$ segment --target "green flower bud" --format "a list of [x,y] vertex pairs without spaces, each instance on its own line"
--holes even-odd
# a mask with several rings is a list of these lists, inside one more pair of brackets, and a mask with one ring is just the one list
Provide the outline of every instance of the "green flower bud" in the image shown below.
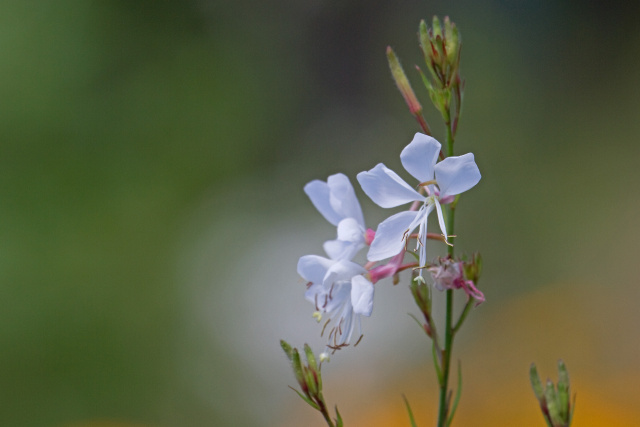
[[290,344],[283,340],[280,340],[280,344],[283,350],[287,356],[290,361],[292,361],[292,348]]
[[532,387],[537,399],[540,400],[544,397],[544,389],[541,382],[538,374],[537,369],[533,362],[530,367],[530,379]]
[[566,366],[562,360],[558,361],[559,378],[557,386],[558,391],[558,395],[559,415],[562,421],[566,424],[569,420],[570,412],[569,379],[569,378]]
[[308,387],[307,387],[301,359],[298,351],[295,347],[292,352],[292,359],[294,374],[296,378],[304,393],[308,395]]
[[410,110],[411,114],[415,115],[421,113],[422,107],[417,98],[396,55],[391,47],[389,45],[386,52],[390,69],[395,82]]
[[305,343],[304,345],[304,349],[308,365],[312,370],[317,371],[318,369],[316,362],[315,356],[309,345]]

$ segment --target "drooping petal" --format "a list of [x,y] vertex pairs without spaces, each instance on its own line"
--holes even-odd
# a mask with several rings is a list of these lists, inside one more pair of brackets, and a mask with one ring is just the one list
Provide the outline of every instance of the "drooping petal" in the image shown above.
[[[417,242],[417,250],[419,257],[419,265],[422,267],[426,265],[427,256],[426,255],[427,238],[428,220],[429,215],[433,210],[435,206],[431,203],[430,203],[419,210],[420,213],[409,227],[412,229],[419,225],[419,230]],[[422,277],[422,270],[420,270],[420,274]]]
[[441,145],[438,141],[431,137],[420,133],[416,133],[411,143],[404,148],[400,156],[404,168],[413,176],[421,182],[429,181],[434,179],[434,167],[436,164],[441,147]]
[[[407,211],[398,213],[388,218],[379,225],[374,239],[370,247],[367,257],[369,261],[377,261],[397,255],[403,249],[407,235],[415,228],[418,215],[423,216],[424,210],[419,211]],[[413,229],[409,227],[413,224]]]
[[374,285],[361,275],[359,275],[352,278],[351,299],[354,312],[365,316],[370,316],[373,308]]
[[380,163],[369,171],[358,173],[357,178],[363,190],[375,203],[384,208],[389,208],[399,206],[414,201],[423,201],[424,197],[412,188],[394,172],[386,167],[384,164]]
[[444,219],[442,208],[437,198],[434,198],[434,202],[441,231],[446,241],[448,237],[445,220]]
[[341,219],[350,218],[354,219],[364,228],[364,220],[362,210],[355,194],[355,192],[348,178],[342,172],[328,177],[327,184],[330,190],[330,203],[336,213],[340,215]]
[[447,196],[456,195],[468,190],[477,184],[481,178],[479,170],[476,164],[472,153],[468,153],[461,156],[457,156],[449,157],[435,165],[435,178],[439,186],[441,198]]
[[306,281],[314,283],[322,283],[326,274],[329,269],[336,261],[331,260],[317,255],[307,255],[301,257],[298,262],[297,269],[299,275],[303,277]]
[[471,280],[466,280],[468,281],[464,281],[462,286],[466,294],[470,297],[474,298],[476,307],[485,301],[485,296],[480,290],[479,291]]
[[366,273],[366,270],[360,265],[350,261],[344,260],[340,260],[329,267],[323,279],[323,283],[325,286],[329,286],[334,283],[341,281],[349,281],[356,275]]
[[327,221],[336,226],[342,218],[340,214],[337,213],[331,204],[330,199],[330,189],[326,182],[318,180],[314,180],[305,185],[304,190],[317,210],[324,216]]

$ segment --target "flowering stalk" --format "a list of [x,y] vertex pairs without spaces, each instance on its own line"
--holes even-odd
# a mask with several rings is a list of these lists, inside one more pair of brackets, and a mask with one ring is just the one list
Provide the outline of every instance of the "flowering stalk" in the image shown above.
[[[418,134],[401,155],[405,168],[413,175],[421,179],[420,190],[424,189],[428,196],[419,212],[424,212],[424,219],[417,237],[420,256],[420,274],[415,277],[411,285],[411,291],[426,323],[422,325],[427,335],[432,339],[434,362],[439,384],[438,427],[445,427],[451,424],[460,394],[461,378],[459,374],[458,392],[452,405],[449,384],[454,336],[466,318],[471,308],[484,300],[482,293],[475,287],[479,274],[479,263],[476,258],[470,263],[455,261],[454,255],[455,225],[455,209],[461,192],[474,186],[481,177],[470,153],[456,158],[453,148],[461,111],[463,90],[464,85],[459,73],[461,41],[457,27],[446,16],[442,23],[435,16],[429,29],[423,19],[419,26],[419,42],[424,55],[429,78],[417,67],[433,104],[442,116],[446,131],[446,143],[442,149],[438,146],[441,163],[434,166],[435,176],[420,169],[410,160],[410,156],[429,160],[434,150],[429,147],[429,141],[419,141]],[[426,220],[429,213],[435,207],[437,211],[444,242],[448,244],[447,258],[439,261],[438,265],[428,268],[426,262]],[[443,343],[441,343],[432,318],[430,290],[424,281],[422,269],[428,269],[436,281],[435,286],[441,290],[446,290],[446,305]],[[388,47],[387,54],[394,78],[413,115],[421,111],[413,93],[393,51]],[[383,168],[375,169],[358,178],[366,193],[383,207],[390,207],[394,202],[375,193],[378,188],[371,184],[385,175],[392,175]],[[453,317],[454,289],[464,289],[468,299],[465,307],[455,323]],[[455,164],[460,165],[455,167],[459,191],[442,190],[447,187],[444,170]],[[380,235],[391,228],[403,218],[398,214],[379,226]],[[377,249],[375,240],[368,256],[380,257],[386,253]],[[419,198],[413,205],[411,211],[416,210],[423,203]],[[436,196],[436,190],[431,183],[437,183],[441,193]],[[407,219],[411,219],[411,215],[403,214]],[[463,167],[465,155],[467,164]],[[411,225],[419,221],[414,220]]]

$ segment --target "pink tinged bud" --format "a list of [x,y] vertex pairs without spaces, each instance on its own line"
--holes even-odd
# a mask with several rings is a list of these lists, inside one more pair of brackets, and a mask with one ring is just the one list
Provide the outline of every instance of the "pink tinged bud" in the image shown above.
[[365,242],[367,246],[370,246],[373,241],[375,237],[375,232],[374,230],[369,228],[369,229],[366,230],[365,235]]
[[390,277],[395,276],[402,267],[402,263],[404,256],[404,251],[403,251],[397,255],[390,260],[386,265],[376,267],[369,271],[369,275],[371,282],[375,284],[379,280]]
[[391,72],[395,82],[410,110],[413,115],[421,113],[422,109],[401,65],[392,48],[389,45],[386,52]]

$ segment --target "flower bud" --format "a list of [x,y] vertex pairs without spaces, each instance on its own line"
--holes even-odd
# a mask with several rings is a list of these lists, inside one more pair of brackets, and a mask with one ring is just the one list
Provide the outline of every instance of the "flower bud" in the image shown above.
[[290,344],[283,340],[280,340],[280,344],[283,350],[287,356],[290,361],[292,361],[292,356],[293,358],[292,352],[292,348]]
[[306,382],[301,360],[300,355],[297,349],[298,348],[294,348],[292,352],[292,356],[293,370],[297,381],[305,394],[308,394],[308,387],[306,386]]
[[544,395],[544,390],[538,374],[537,369],[533,362],[530,367],[530,379],[532,387],[537,399],[539,400],[543,399]]
[[426,64],[433,78],[435,88],[430,91],[433,103],[440,109],[439,104],[445,99],[450,97],[450,93],[441,90],[449,87],[449,89],[459,81],[458,71],[460,59],[460,51],[461,43],[459,31],[453,22],[446,16],[442,25],[437,16],[433,16],[432,26],[429,30],[424,20],[421,21],[419,27],[419,42],[424,55]]
[[415,115],[422,113],[422,107],[418,101],[416,96],[396,55],[391,47],[389,45],[386,52],[390,69],[395,82],[410,110],[411,114]]
[[569,397],[569,379],[567,370],[563,360],[558,360],[559,379],[556,387],[550,379],[548,379],[544,388],[539,378],[536,367],[532,364],[530,370],[530,378],[533,390],[538,400],[544,417],[548,425],[556,427],[569,427],[571,422],[572,414],[572,404]]
[[312,370],[316,371],[318,367],[317,366],[314,354],[309,345],[305,343],[304,345],[304,349],[308,365]]

